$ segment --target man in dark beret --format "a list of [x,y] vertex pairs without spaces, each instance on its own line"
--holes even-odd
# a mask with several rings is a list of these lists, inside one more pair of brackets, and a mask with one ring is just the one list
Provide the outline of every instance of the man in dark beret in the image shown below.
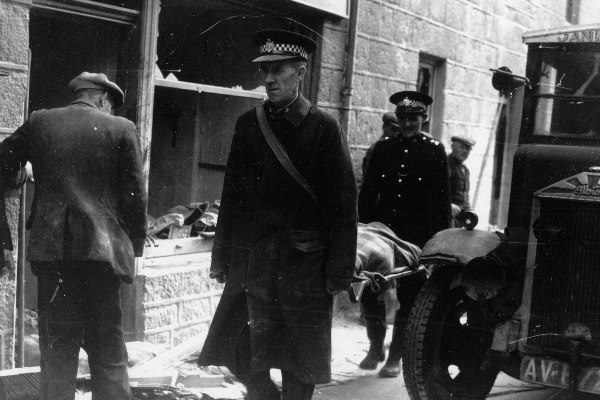
[[[378,141],[384,140],[388,140],[393,137],[397,135],[399,131],[399,127],[397,118],[394,112],[385,112],[382,117],[382,134]],[[362,168],[362,172],[363,180],[367,173],[368,166],[374,150],[375,146],[378,142],[374,142],[367,150],[363,159]]]
[[[277,30],[265,30],[255,34],[252,39],[259,47],[259,57],[255,59],[263,73],[268,101],[240,116],[237,121],[226,170],[217,229],[212,255],[211,276],[219,282],[225,282],[225,287],[198,361],[199,365],[225,365],[234,372],[247,387],[249,400],[290,399],[311,399],[315,384],[330,382],[331,332],[333,294],[349,287],[355,265],[357,232],[357,188],[344,132],[334,118],[312,105],[299,91],[299,85],[307,72],[307,57],[316,47],[316,42],[300,34]],[[283,395],[279,392],[268,374],[271,367],[282,370]],[[275,152],[274,137],[290,160],[282,160],[282,151]]]
[[41,360],[40,399],[47,400],[74,398],[80,346],[87,352],[94,399],[131,399],[127,370],[127,353],[123,336],[120,291],[121,281],[132,283],[135,257],[141,257],[146,233],[146,212],[147,196],[143,174],[139,140],[135,125],[127,119],[111,115],[112,109],[123,104],[123,91],[103,74],[83,72],[68,84],[76,99],[67,107],[34,111],[24,124],[0,144],[0,176],[9,177],[29,160],[35,179],[35,195],[27,227],[31,230],[27,256],[38,279],[39,344]]
[[451,152],[448,156],[448,161],[450,173],[451,200],[452,214],[454,218],[454,224],[456,227],[460,226],[457,217],[462,211],[471,211],[471,206],[469,198],[470,180],[470,171],[464,163],[469,156],[472,149],[476,142],[468,136],[463,134],[451,136]]
[[[366,223],[374,221],[382,222],[392,229],[399,238],[422,247],[436,232],[450,227],[451,218],[448,163],[444,147],[440,142],[421,132],[422,126],[427,117],[426,108],[433,100],[428,96],[416,91],[404,91],[393,94],[389,99],[396,107],[395,113],[398,120],[400,134],[388,140],[377,142],[359,196],[359,213],[360,221]],[[397,294],[401,307],[396,314],[392,340],[386,363],[379,373],[382,377],[395,377],[399,375],[403,339],[405,327],[412,305],[425,279],[419,273],[399,280],[397,290]],[[372,346],[379,347],[369,351],[368,357],[382,354],[380,347],[383,340],[370,340]],[[367,360],[366,365],[373,364],[371,360]]]

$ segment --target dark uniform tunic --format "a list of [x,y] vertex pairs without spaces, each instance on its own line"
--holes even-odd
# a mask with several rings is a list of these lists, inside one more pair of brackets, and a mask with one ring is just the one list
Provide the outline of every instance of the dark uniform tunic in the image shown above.
[[450,206],[449,175],[447,160],[443,144],[419,132],[414,138],[406,140],[399,136],[377,142],[359,197],[359,215],[361,222],[380,221],[387,225],[402,239],[422,247],[433,234],[450,226],[451,217]]
[[448,162],[450,173],[451,197],[451,203],[459,206],[463,210],[471,210],[470,200],[469,202],[470,174],[469,169],[460,161],[450,154],[448,157]]
[[255,109],[244,113],[237,121],[226,172],[216,236],[212,254],[211,271],[227,273],[225,288],[199,359],[199,365],[225,365],[239,376],[275,368],[290,371],[304,383],[322,383],[330,381],[332,297],[328,290],[347,289],[353,274],[356,259],[357,217],[356,207],[357,189],[345,136],[337,121],[300,96],[283,116],[275,115],[265,108],[269,124],[284,147],[294,165],[314,189],[322,205],[318,205],[281,165],[260,131]]

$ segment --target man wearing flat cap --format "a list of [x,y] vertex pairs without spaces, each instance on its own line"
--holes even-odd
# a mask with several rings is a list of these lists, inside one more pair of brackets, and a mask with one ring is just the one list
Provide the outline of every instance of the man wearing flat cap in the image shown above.
[[468,157],[475,143],[473,139],[468,136],[463,134],[459,134],[451,137],[451,152],[448,156],[448,161],[450,173],[451,200],[452,214],[454,218],[454,226],[458,227],[460,224],[457,218],[461,212],[472,210],[469,198],[470,180],[470,171],[464,163]]
[[[399,131],[399,127],[397,118],[394,112],[385,112],[382,117],[382,135],[377,141],[388,140],[397,135]],[[375,146],[378,142],[374,142],[367,150],[363,159],[362,168],[362,172],[363,180],[367,173],[368,166],[374,150]]]
[[[268,101],[238,118],[226,170],[217,230],[212,255],[211,276],[226,284],[198,362],[202,365],[224,365],[231,369],[248,387],[248,400],[284,399],[311,399],[315,384],[330,382],[332,294],[348,288],[353,275],[357,241],[356,184],[344,133],[336,120],[313,105],[299,91],[299,84],[307,72],[307,55],[316,49],[316,43],[301,34],[277,30],[265,30],[255,34],[252,41],[259,46],[259,57],[255,59],[263,72]],[[269,376],[271,367],[282,370],[283,395],[279,393]],[[277,148],[273,137],[283,149],[288,159]]]
[[[399,238],[422,247],[436,232],[450,227],[451,218],[448,163],[444,147],[440,142],[421,132],[422,124],[427,119],[426,108],[432,101],[431,97],[416,91],[405,91],[392,94],[389,101],[396,106],[395,114],[398,120],[400,134],[393,138],[377,142],[359,196],[359,213],[360,221],[366,223],[377,221],[384,223],[394,231]],[[424,276],[416,274],[398,281],[397,296],[401,305],[395,316],[394,329],[389,352],[386,363],[378,374],[384,377],[395,377],[399,375],[403,339],[405,327],[412,304],[424,281]],[[382,359],[385,328],[379,330],[374,325],[371,330],[367,326],[371,347],[365,365],[375,365]]]
[[0,173],[3,177],[10,176],[27,161],[31,163],[35,180],[35,195],[27,228],[31,230],[27,256],[38,279],[39,344],[41,360],[40,400],[74,399],[80,346],[87,352],[94,399],[131,399],[127,373],[127,353],[123,336],[120,297],[120,281],[131,283],[134,276],[134,257],[142,255],[146,231],[146,210],[147,198],[141,163],[141,156],[136,127],[130,120],[111,115],[111,109],[123,104],[123,91],[103,74],[83,72],[68,84],[76,99],[67,107],[34,111],[22,126],[0,144]]

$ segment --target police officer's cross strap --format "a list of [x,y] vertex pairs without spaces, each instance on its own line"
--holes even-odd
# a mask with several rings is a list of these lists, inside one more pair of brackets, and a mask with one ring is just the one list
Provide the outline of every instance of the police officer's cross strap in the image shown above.
[[292,162],[280,141],[279,141],[269,125],[264,110],[263,105],[261,104],[255,108],[260,129],[266,141],[278,160],[291,177],[308,193],[318,206],[322,206],[317,194],[312,187],[296,168]]

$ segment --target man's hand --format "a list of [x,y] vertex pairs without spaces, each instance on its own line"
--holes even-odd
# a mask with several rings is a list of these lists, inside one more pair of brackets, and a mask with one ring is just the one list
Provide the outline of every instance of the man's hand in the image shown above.
[[217,282],[222,284],[226,283],[227,275],[221,272],[211,272],[210,271],[209,276],[211,279],[215,279]]
[[33,175],[32,166],[30,162],[27,162],[25,166],[26,179],[28,183],[29,182],[34,183],[34,179]]
[[461,208],[457,205],[452,203],[451,206],[451,210],[453,218],[461,212]]
[[16,275],[16,270],[13,256],[11,250],[4,249],[4,265],[0,271],[0,278],[8,274],[8,279],[10,280],[14,280]]

